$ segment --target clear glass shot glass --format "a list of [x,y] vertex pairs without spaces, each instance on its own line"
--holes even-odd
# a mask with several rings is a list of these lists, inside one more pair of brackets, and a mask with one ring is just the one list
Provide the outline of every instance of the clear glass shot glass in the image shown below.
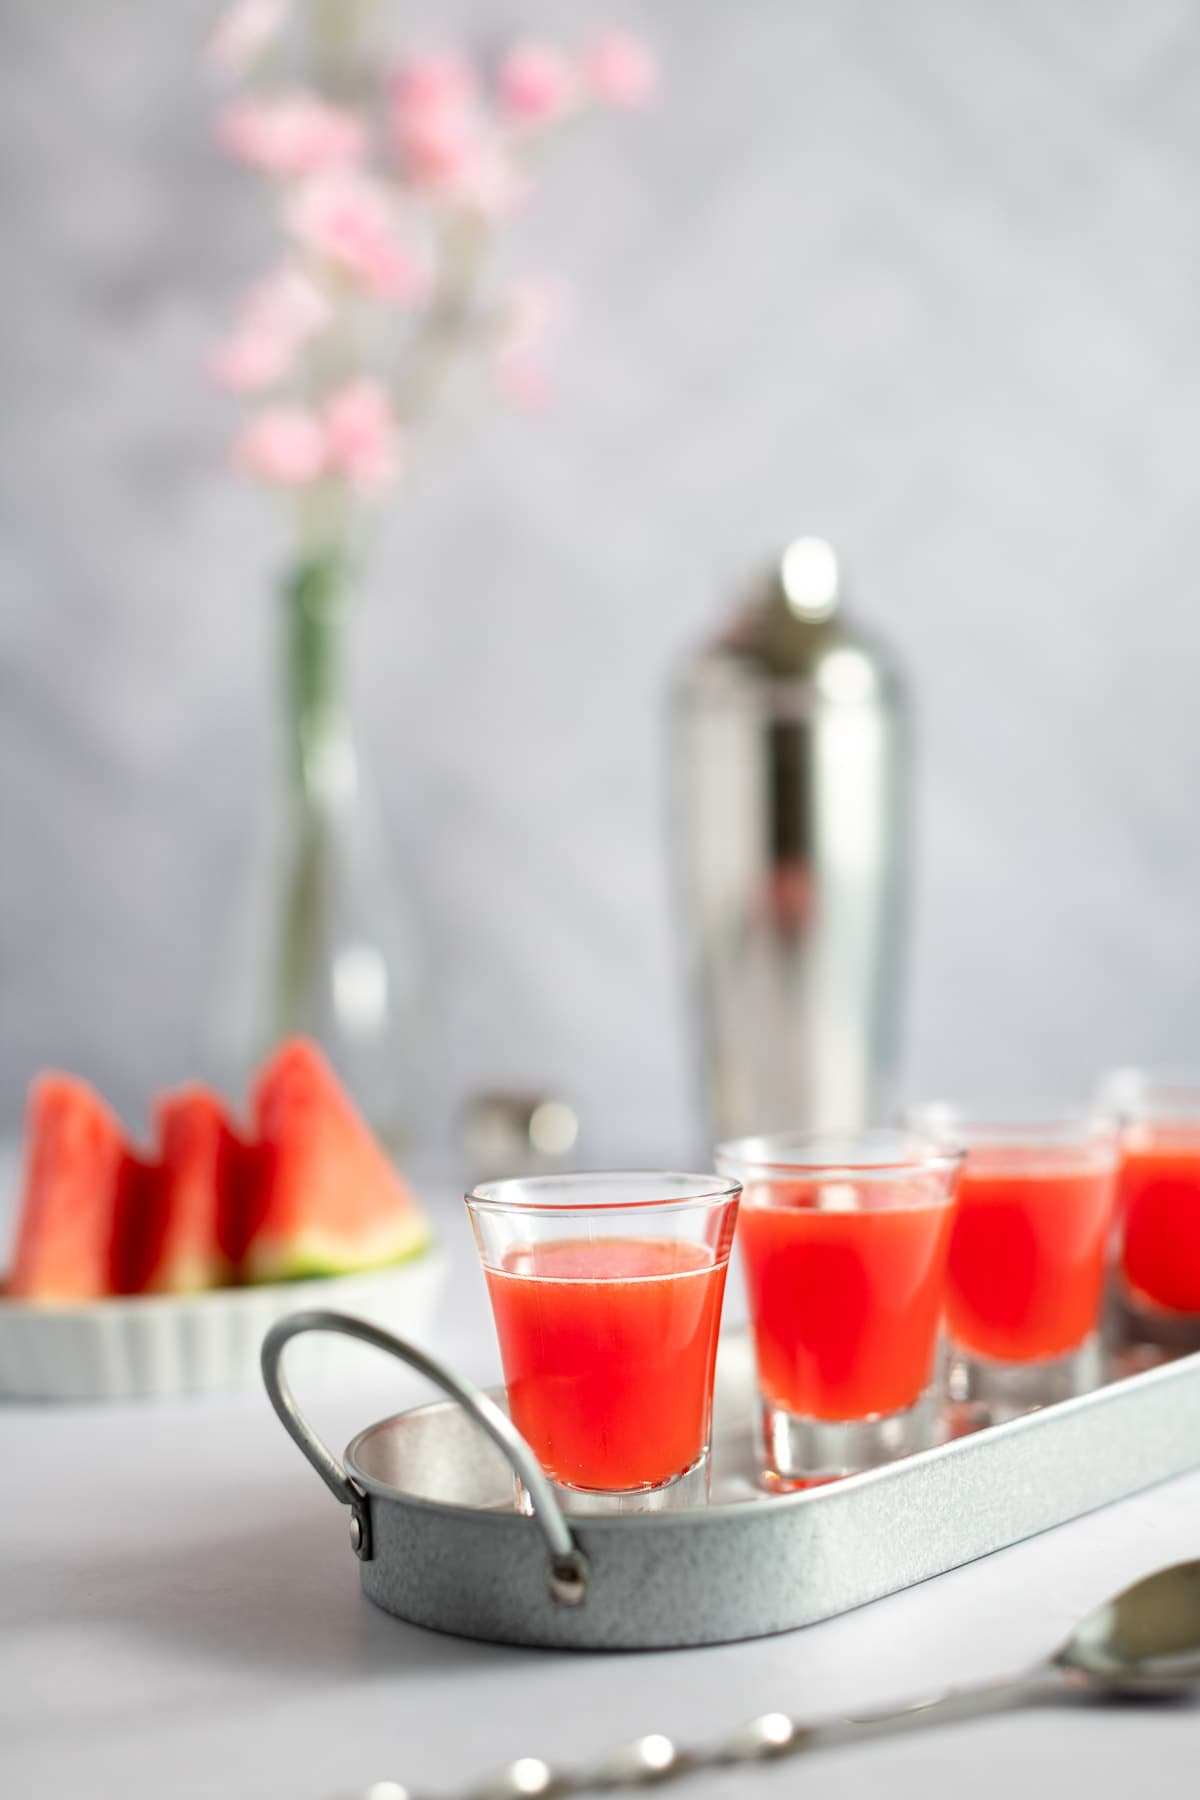
[[909,1109],[904,1116],[909,1126],[966,1152],[950,1248],[947,1285],[948,1389],[951,1400],[977,1410],[979,1422],[991,1422],[1090,1390],[1102,1377],[1100,1330],[1119,1163],[1118,1131],[1114,1116],[1099,1110],[1036,1103],[989,1106],[937,1102]]
[[1103,1076],[1098,1088],[1098,1102],[1116,1112],[1121,1126],[1121,1166],[1118,1187],[1117,1300],[1125,1335],[1171,1349],[1200,1349],[1200,1070],[1124,1069]]
[[[702,1504],[708,1499],[713,1380],[726,1276],[738,1209],[740,1185],[717,1176],[650,1172],[618,1172],[545,1176],[483,1183],[466,1196],[495,1319],[511,1416],[551,1479],[566,1509],[578,1513],[642,1512]],[[518,1506],[528,1511],[528,1498],[518,1483]]]
[[955,1191],[963,1154],[906,1132],[882,1131],[840,1136],[805,1134],[754,1137],[725,1143],[715,1153],[720,1172],[744,1184],[738,1229],[758,1370],[766,1486],[787,1489],[828,1481],[928,1447],[937,1432],[936,1364]]

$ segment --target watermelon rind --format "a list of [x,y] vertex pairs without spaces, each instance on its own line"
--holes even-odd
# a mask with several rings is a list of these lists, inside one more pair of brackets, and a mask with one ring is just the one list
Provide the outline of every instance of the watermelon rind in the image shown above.
[[432,1247],[433,1235],[424,1218],[406,1219],[401,1229],[394,1228],[365,1240],[358,1238],[352,1244],[331,1234],[305,1232],[278,1243],[259,1238],[251,1245],[243,1266],[242,1279],[249,1284],[294,1281],[315,1277],[332,1277],[387,1268],[413,1260]]

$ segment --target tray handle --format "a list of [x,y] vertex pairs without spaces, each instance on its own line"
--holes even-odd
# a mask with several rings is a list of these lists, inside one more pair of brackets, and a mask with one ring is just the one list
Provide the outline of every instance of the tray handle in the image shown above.
[[264,1338],[261,1354],[262,1375],[269,1398],[284,1427],[336,1498],[351,1509],[351,1544],[360,1560],[369,1560],[372,1555],[368,1496],[347,1474],[344,1467],[312,1429],[299,1410],[282,1367],[283,1352],[290,1340],[313,1331],[347,1336],[388,1353],[415,1370],[460,1404],[498,1447],[531,1496],[534,1522],[544,1536],[550,1560],[549,1592],[558,1605],[579,1605],[588,1597],[589,1569],[586,1557],[575,1541],[550,1483],[533,1454],[506,1414],[482,1391],[407,1341],[363,1320],[327,1309],[294,1313],[272,1325]]

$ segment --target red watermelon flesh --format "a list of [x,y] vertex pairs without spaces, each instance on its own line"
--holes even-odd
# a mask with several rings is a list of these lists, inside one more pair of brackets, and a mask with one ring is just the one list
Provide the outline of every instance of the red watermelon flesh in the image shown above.
[[184,1293],[200,1291],[228,1282],[237,1256],[226,1253],[224,1219],[240,1174],[239,1157],[242,1148],[231,1127],[223,1104],[216,1094],[201,1086],[189,1086],[160,1096],[154,1109],[160,1158],[156,1197],[145,1215],[147,1228],[137,1291]]
[[160,1165],[125,1147],[118,1165],[112,1245],[107,1292],[120,1295],[136,1294],[147,1288],[149,1271],[157,1255],[164,1231]]
[[238,1281],[244,1278],[244,1264],[259,1212],[259,1172],[261,1153],[258,1144],[247,1141],[232,1128],[227,1121],[223,1141],[217,1200],[217,1241],[227,1280]]
[[31,1086],[27,1112],[26,1161],[14,1260],[6,1291],[13,1297],[50,1302],[87,1300],[109,1292],[117,1204],[126,1150],[120,1123],[87,1082],[65,1075],[47,1072]]
[[413,1193],[392,1166],[316,1046],[301,1038],[285,1042],[262,1067],[252,1096],[258,1143],[254,1204],[242,1275],[253,1282],[346,1272],[391,1264],[417,1253],[430,1242],[428,1226]]

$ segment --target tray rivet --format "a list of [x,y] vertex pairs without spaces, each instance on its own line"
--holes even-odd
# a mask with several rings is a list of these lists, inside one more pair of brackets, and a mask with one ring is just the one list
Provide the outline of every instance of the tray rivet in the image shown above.
[[371,1555],[369,1526],[365,1514],[356,1506],[351,1512],[349,1530],[351,1548],[356,1556],[363,1561],[369,1560]]
[[552,1567],[550,1582],[551,1594],[556,1603],[568,1606],[581,1605],[587,1598],[589,1575],[587,1562],[581,1553],[577,1551],[571,1555],[556,1559]]

